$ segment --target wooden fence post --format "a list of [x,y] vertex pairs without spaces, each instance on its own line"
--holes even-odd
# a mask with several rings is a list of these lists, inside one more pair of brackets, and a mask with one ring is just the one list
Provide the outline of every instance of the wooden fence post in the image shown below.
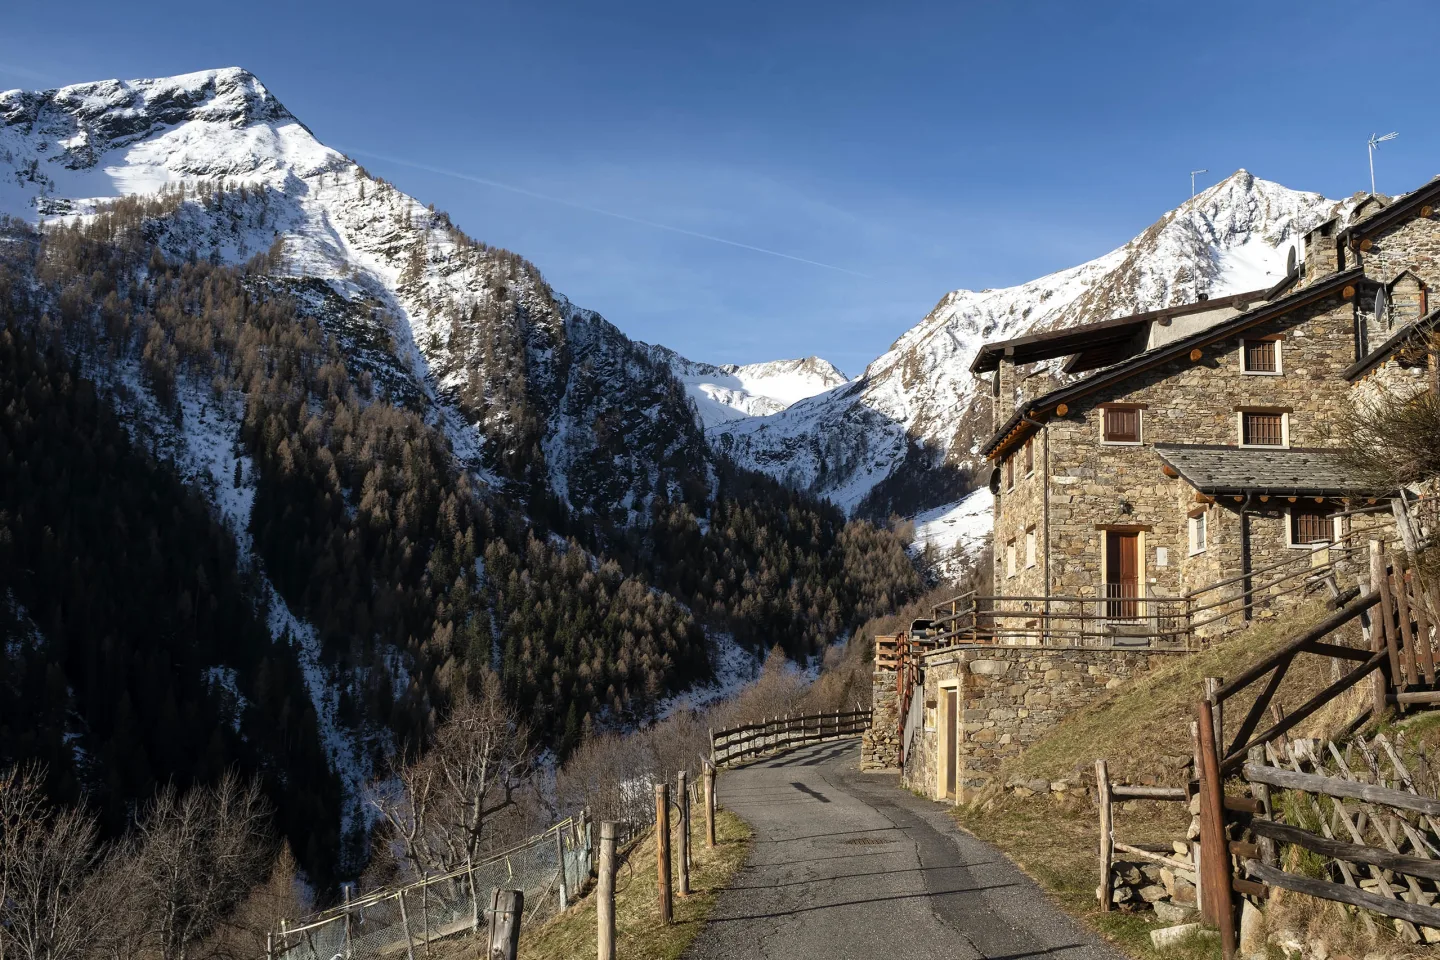
[[[1386,649],[1387,625],[1389,618],[1389,606],[1386,588],[1386,569],[1382,543],[1377,540],[1369,540],[1369,554],[1371,589],[1378,592],[1381,598],[1380,623],[1372,622],[1370,630],[1372,652],[1378,653]],[[1387,671],[1383,665],[1372,674],[1373,718],[1379,721],[1384,715],[1387,707],[1388,683]]]
[[1226,742],[1224,736],[1224,717],[1223,706],[1218,700],[1218,693],[1223,684],[1223,678],[1217,677],[1205,677],[1204,682],[1204,689],[1205,699],[1210,703],[1214,720],[1213,728],[1214,732],[1214,739],[1217,750],[1224,750]]
[[715,735],[713,727],[709,728],[710,746],[710,754],[709,758],[712,766],[716,763],[716,752]]
[[1232,877],[1228,839],[1224,821],[1224,793],[1212,705],[1207,698],[1198,705],[1202,768],[1200,777],[1201,797],[1201,823],[1202,861],[1199,865],[1199,879],[1204,887],[1205,918],[1219,927],[1222,951],[1225,960],[1233,960],[1236,948],[1235,923],[1231,885]]
[[703,777],[706,824],[707,848],[713,849],[716,845],[715,824],[715,782],[716,772],[712,764],[704,770]]
[[690,895],[689,872],[689,847],[690,813],[689,795],[687,787],[687,772],[682,770],[677,773],[677,783],[680,832],[678,857],[679,873],[678,893],[682,898]]
[[[1198,721],[1190,721],[1190,730],[1193,760],[1192,764],[1196,786],[1195,798],[1200,796],[1200,779],[1203,768],[1201,753]],[[1196,909],[1205,917],[1205,907],[1203,886],[1200,882],[1201,845],[1198,838],[1191,843],[1191,862],[1195,871]]]
[[655,785],[657,864],[657,882],[660,918],[663,925],[669,925],[672,920],[672,903],[670,849],[669,785],[663,782]]
[[557,855],[558,884],[560,911],[568,909],[567,871],[566,870],[563,831],[557,827],[555,831],[555,843]]
[[600,843],[597,884],[597,912],[598,930],[597,935],[597,960],[615,960],[615,908],[614,891],[617,824],[612,821],[603,821],[600,826]]
[[397,895],[403,927],[406,939],[406,948],[408,960],[415,960],[415,956],[413,948],[413,938],[408,918],[403,889]]
[[516,960],[517,956],[524,900],[522,891],[496,889],[492,903],[490,941],[486,960]]
[[1100,860],[1100,882],[1097,894],[1102,912],[1112,910],[1112,885],[1113,831],[1110,783],[1108,775],[1108,765],[1104,759],[1096,759],[1097,796],[1099,808],[1100,822],[1099,854]]

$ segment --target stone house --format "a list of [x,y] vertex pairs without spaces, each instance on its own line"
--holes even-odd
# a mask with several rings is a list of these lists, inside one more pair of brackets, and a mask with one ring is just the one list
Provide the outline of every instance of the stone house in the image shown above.
[[[1412,356],[1417,337],[1433,323],[1427,292],[1440,281],[1440,180],[1388,204],[1375,197],[1361,205],[1359,217],[1343,230],[1334,219],[1309,231],[1304,254],[1275,288],[983,346],[971,370],[991,378],[996,430],[981,451],[994,465],[994,594],[1018,599],[1010,608],[1046,610],[1068,597],[1115,601],[1098,607],[1121,622],[1208,584],[1239,577],[1334,541],[1376,520],[1348,515],[1352,505],[1388,496],[1349,471],[1334,450],[1343,442],[1334,425],[1352,402],[1356,380],[1383,364],[1385,377],[1417,378],[1395,358]],[[1062,359],[1061,372],[1082,377],[1043,391],[1027,389],[1026,366]]]
[[[1394,492],[1373,489],[1340,458],[1337,420],[1365,390],[1435,389],[1437,374],[1434,331],[1440,320],[1428,297],[1440,280],[1440,179],[1393,201],[1370,197],[1356,208],[1347,226],[1334,219],[1311,230],[1284,280],[1273,288],[983,346],[971,369],[991,380],[995,430],[981,451],[993,465],[994,592],[1023,627],[1042,622],[1064,598],[1081,598],[1119,625],[1163,601],[1232,578],[1250,584],[1249,574],[1289,558],[1315,558],[1346,537],[1394,539],[1393,523],[1377,512]],[[903,760],[903,781],[932,798],[962,800],[994,779],[999,767],[1071,713],[1184,650],[1120,641],[1075,643],[1041,629],[983,643],[953,642],[920,659],[923,719]],[[876,672],[877,690],[896,678]]]

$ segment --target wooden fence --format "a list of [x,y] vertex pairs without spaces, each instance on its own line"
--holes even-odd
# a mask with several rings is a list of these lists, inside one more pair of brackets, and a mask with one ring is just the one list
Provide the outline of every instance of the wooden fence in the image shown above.
[[867,709],[775,717],[760,722],[711,731],[711,761],[717,768],[762,755],[826,740],[860,736],[870,725],[871,711]]
[[[1390,708],[1437,702],[1435,629],[1440,620],[1440,595],[1411,575],[1403,558],[1387,565],[1380,542],[1369,544],[1369,588],[1350,599],[1336,591],[1339,609],[1227,683],[1207,679],[1205,697],[1197,706],[1197,788],[1200,794],[1200,898],[1205,918],[1219,927],[1226,958],[1236,951],[1235,892],[1263,900],[1274,886],[1368,909],[1399,921],[1401,934],[1412,940],[1437,936],[1419,932],[1440,923],[1432,891],[1419,888],[1436,867],[1419,867],[1417,862],[1440,859],[1440,845],[1421,831],[1421,820],[1433,834],[1440,801],[1420,795],[1388,741],[1376,740],[1392,761],[1392,774],[1384,777],[1365,740],[1354,741],[1375,783],[1365,782],[1334,744],[1321,749],[1284,742],[1289,733],[1345,691],[1368,679],[1371,687],[1367,705],[1346,726],[1347,735]],[[1334,663],[1334,681],[1286,715],[1276,700],[1295,661],[1304,654],[1325,657]],[[1333,860],[1322,878],[1285,868],[1275,848],[1283,844]],[[1225,704],[1248,690],[1255,698],[1232,731],[1227,729]],[[1225,778],[1238,775],[1250,789],[1249,809],[1224,793]],[[1288,818],[1276,816],[1275,789],[1290,791]],[[1373,809],[1348,811],[1346,799],[1369,803]],[[1367,822],[1380,839],[1377,847],[1360,828]],[[1370,872],[1371,889],[1356,877],[1361,867]],[[1231,839],[1235,833],[1252,837],[1253,841]],[[1404,788],[1384,785],[1387,778]]]
[[1145,647],[1196,649],[1205,637],[1222,635],[1245,626],[1259,610],[1288,597],[1333,586],[1340,571],[1363,560],[1363,548],[1342,544],[1327,544],[1198,588],[1181,596],[1138,595],[1122,592],[1119,584],[1098,584],[1091,596],[1040,596],[964,594],[935,605],[924,631],[924,639],[937,648],[958,644],[994,644],[1116,648]]
[[1113,809],[1114,803],[1130,800],[1174,801],[1189,802],[1191,794],[1187,788],[1158,786],[1135,786],[1112,783],[1109,777],[1107,760],[1099,759],[1096,763],[1097,797],[1100,821],[1100,881],[1097,894],[1102,911],[1113,909],[1112,874],[1117,851],[1139,859],[1166,867],[1199,887],[1196,869],[1198,847],[1192,847],[1188,860],[1178,860],[1172,847],[1167,844],[1163,849],[1123,842],[1115,839]]

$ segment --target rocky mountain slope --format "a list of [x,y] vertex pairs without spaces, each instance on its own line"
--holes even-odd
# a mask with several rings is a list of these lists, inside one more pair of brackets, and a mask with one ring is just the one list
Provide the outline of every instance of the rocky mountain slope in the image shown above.
[[432,421],[445,423],[457,451],[492,482],[548,490],[567,508],[623,520],[657,493],[678,499],[707,482],[705,444],[668,369],[603,319],[554,293],[535,267],[512,253],[469,239],[448,220],[319,142],[254,76],[235,68],[156,80],[92,82],[41,93],[0,93],[0,212],[31,221],[84,216],[119,197],[152,196],[174,209],[152,238],[168,255],[236,264],[269,253],[281,273],[325,282],[323,315],[355,342],[372,345],[368,366],[389,394],[422,405]]
[[848,386],[796,404],[770,418],[728,421],[710,426],[711,441],[743,463],[830,498],[847,509],[883,515],[893,510],[909,515],[956,499],[957,487],[977,468],[975,449],[990,429],[988,396],[968,369],[980,343],[1117,317],[1209,296],[1269,287],[1283,275],[1286,254],[1308,229],[1332,214],[1337,204],[1319,195],[1291,190],[1241,170],[1166,214],[1126,245],[1087,263],[1008,289],[953,291]]

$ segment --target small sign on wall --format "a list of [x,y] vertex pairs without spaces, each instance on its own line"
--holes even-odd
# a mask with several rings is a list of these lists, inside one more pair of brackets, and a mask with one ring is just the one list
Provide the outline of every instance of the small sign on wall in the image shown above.
[[1168,547],[1156,547],[1156,567],[1168,567]]

